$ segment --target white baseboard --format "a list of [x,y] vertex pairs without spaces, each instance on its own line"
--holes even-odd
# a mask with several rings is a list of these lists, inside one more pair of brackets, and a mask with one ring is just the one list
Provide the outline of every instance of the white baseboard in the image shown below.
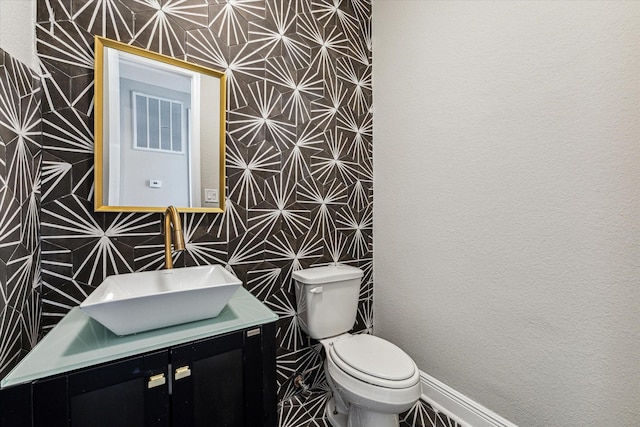
[[440,412],[464,426],[475,427],[517,427],[516,425],[500,416],[440,381],[421,371],[422,395],[422,399],[432,405],[434,409]]

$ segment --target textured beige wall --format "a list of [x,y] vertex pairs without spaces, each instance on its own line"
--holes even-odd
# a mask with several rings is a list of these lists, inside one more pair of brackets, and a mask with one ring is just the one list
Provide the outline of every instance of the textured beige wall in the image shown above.
[[517,424],[524,426],[579,425],[640,426],[640,115],[640,2],[480,2],[374,1],[373,23],[375,128],[374,152],[375,332],[403,347],[424,371]]
[[35,36],[36,0],[0,0],[0,47],[16,59],[25,64],[35,71],[39,71],[36,59]]

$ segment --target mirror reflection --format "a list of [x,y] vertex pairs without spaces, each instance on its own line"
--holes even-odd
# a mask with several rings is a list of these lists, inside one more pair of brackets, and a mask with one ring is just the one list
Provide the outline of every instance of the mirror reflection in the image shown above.
[[97,36],[95,40],[95,118],[95,153],[96,211],[163,211],[169,205],[177,206],[181,211],[223,212],[224,207],[225,74],[220,72]]

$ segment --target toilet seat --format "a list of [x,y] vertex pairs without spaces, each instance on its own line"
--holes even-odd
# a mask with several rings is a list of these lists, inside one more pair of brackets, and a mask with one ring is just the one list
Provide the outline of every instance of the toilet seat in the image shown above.
[[371,335],[361,334],[334,341],[329,347],[328,356],[337,368],[358,380],[381,387],[393,389],[400,389],[412,387],[419,381],[419,372],[413,360],[403,351],[398,347],[387,341]]

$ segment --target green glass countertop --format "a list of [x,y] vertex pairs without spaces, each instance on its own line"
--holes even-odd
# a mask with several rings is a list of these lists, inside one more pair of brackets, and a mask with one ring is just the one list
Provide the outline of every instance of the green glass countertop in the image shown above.
[[241,286],[217,317],[173,326],[126,336],[117,336],[78,308],[73,308],[27,355],[0,383],[1,388],[32,381],[38,379],[171,346],[267,323],[274,322],[279,317]]

